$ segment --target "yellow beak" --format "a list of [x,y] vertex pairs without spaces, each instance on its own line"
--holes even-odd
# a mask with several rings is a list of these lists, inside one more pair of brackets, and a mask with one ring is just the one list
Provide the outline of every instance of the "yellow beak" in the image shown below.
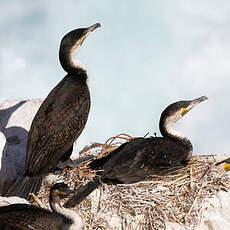
[[225,162],[224,165],[224,170],[226,171],[230,171],[230,164]]

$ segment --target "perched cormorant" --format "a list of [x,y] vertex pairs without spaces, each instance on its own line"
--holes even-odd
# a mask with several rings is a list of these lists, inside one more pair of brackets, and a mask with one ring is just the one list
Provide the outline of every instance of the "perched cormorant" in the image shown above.
[[8,206],[0,207],[0,223],[5,227],[9,227],[18,228],[22,230],[34,229],[35,230],[60,230],[75,229],[75,230],[80,228],[82,224],[81,218],[73,211],[62,207],[61,203],[61,199],[66,197],[74,192],[69,189],[67,185],[63,183],[57,183],[53,185],[50,191],[50,197],[49,201],[52,211],[45,209],[41,208],[37,206],[26,204],[13,204]]
[[90,94],[87,82],[88,77],[87,72],[81,63],[73,59],[74,52],[80,47],[87,36],[93,31],[101,25],[97,23],[87,28],[82,28],[74,30],[65,35],[62,40],[60,45],[59,54],[60,64],[67,73],[67,74],[62,80],[49,94],[41,105],[33,120],[28,136],[25,170],[23,178],[17,180],[14,186],[8,191],[7,196],[11,196],[16,195],[28,199],[29,193],[34,192],[35,194],[41,185],[42,177],[53,171],[57,166],[59,162],[68,160],[72,152],[73,146],[74,143],[84,128],[88,117],[90,106]]
[[221,164],[224,163],[224,170],[226,171],[230,171],[230,158],[228,158],[226,159],[216,163],[215,166],[216,164],[216,166]]
[[77,189],[76,194],[66,202],[65,207],[72,207],[78,204],[95,189],[103,183],[120,184],[129,184],[138,182],[153,174],[159,175],[165,173],[170,170],[185,166],[191,158],[193,149],[192,144],[188,138],[174,131],[173,124],[181,118],[196,105],[208,98],[203,96],[197,99],[186,101],[179,101],[168,106],[161,115],[159,126],[160,127],[160,131],[163,137],[153,137],[145,138],[143,137],[135,138],[130,141],[123,144],[106,156],[93,160],[88,166],[93,170],[98,170],[96,175],[93,180]]

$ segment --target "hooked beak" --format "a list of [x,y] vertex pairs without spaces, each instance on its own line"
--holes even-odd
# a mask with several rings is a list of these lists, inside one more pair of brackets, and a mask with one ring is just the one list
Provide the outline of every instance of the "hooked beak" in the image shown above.
[[76,193],[75,192],[75,191],[71,189],[67,188],[69,189],[66,189],[65,193],[68,195]]
[[87,28],[88,31],[91,32],[95,30],[97,28],[101,27],[101,24],[99,23],[97,23]]
[[87,28],[86,29],[84,37],[84,39],[92,32],[96,29],[102,26],[101,25],[100,23],[97,23]]
[[200,97],[191,101],[191,103],[192,107],[193,107],[203,101],[207,100],[209,98],[205,96],[201,96],[203,97]]
[[61,199],[69,196],[70,195],[75,193],[75,191],[68,188],[66,188],[65,191],[63,191],[60,195],[60,197]]
[[102,26],[101,25],[100,23],[97,23],[87,28],[85,28],[85,30],[80,40],[80,43],[78,44],[82,45],[83,41],[87,38],[85,37],[89,37],[87,36],[96,29]]
[[198,105],[199,103],[208,99],[209,98],[205,96],[201,96],[203,97],[200,97],[191,101],[189,105],[185,108],[183,108],[182,115],[186,114],[187,112],[191,110],[194,106]]

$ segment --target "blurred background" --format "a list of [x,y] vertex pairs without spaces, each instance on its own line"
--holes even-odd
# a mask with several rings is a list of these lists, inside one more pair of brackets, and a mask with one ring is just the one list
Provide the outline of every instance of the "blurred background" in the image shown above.
[[87,67],[92,101],[90,114],[86,127],[78,140],[79,149],[91,142],[104,142],[111,136],[121,133],[127,133],[133,136],[143,136],[148,132],[153,136],[155,131],[160,136],[158,125],[162,110],[171,103],[180,100],[196,98],[203,95],[209,96],[209,100],[202,103],[195,108],[176,124],[175,128],[190,138],[194,146],[194,154],[223,153],[228,154],[229,149],[230,107],[230,13],[230,2],[226,0],[212,0],[194,1],[173,0],[115,1],[99,0],[101,1],[79,0],[57,1],[51,0],[29,1],[0,0],[0,103],[7,99],[45,98],[50,91],[66,74],[59,64],[58,53],[60,40],[68,31],[81,27],[87,27],[97,22],[101,23],[102,27],[98,29],[85,40],[76,58],[80,60]]

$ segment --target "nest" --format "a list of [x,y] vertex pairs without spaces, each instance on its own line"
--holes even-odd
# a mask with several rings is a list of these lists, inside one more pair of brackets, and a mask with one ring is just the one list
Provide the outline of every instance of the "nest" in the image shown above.
[[[85,223],[85,229],[98,229],[102,230],[106,229],[123,229],[130,230],[134,229],[141,230],[151,229],[164,230],[169,222],[177,223],[188,229],[195,229],[202,220],[205,211],[209,205],[210,198],[214,197],[219,190],[223,190],[228,191],[230,187],[230,181],[228,175],[220,168],[213,165],[216,161],[215,155],[198,155],[193,157],[189,164],[185,167],[173,172],[170,172],[162,176],[152,176],[139,183],[128,185],[103,185],[86,198],[80,205],[75,208],[76,212],[81,216]],[[65,181],[71,188],[75,189],[91,180],[95,173],[87,168],[88,162],[83,162],[75,168],[64,169],[61,173]],[[94,143],[90,146],[86,146],[81,152],[81,157],[91,154],[101,156],[116,148],[123,142],[132,138],[132,137],[123,134],[109,139],[105,144]],[[38,195],[39,200],[48,207],[49,189],[46,185],[43,185]],[[112,227],[116,225],[116,228]]]

